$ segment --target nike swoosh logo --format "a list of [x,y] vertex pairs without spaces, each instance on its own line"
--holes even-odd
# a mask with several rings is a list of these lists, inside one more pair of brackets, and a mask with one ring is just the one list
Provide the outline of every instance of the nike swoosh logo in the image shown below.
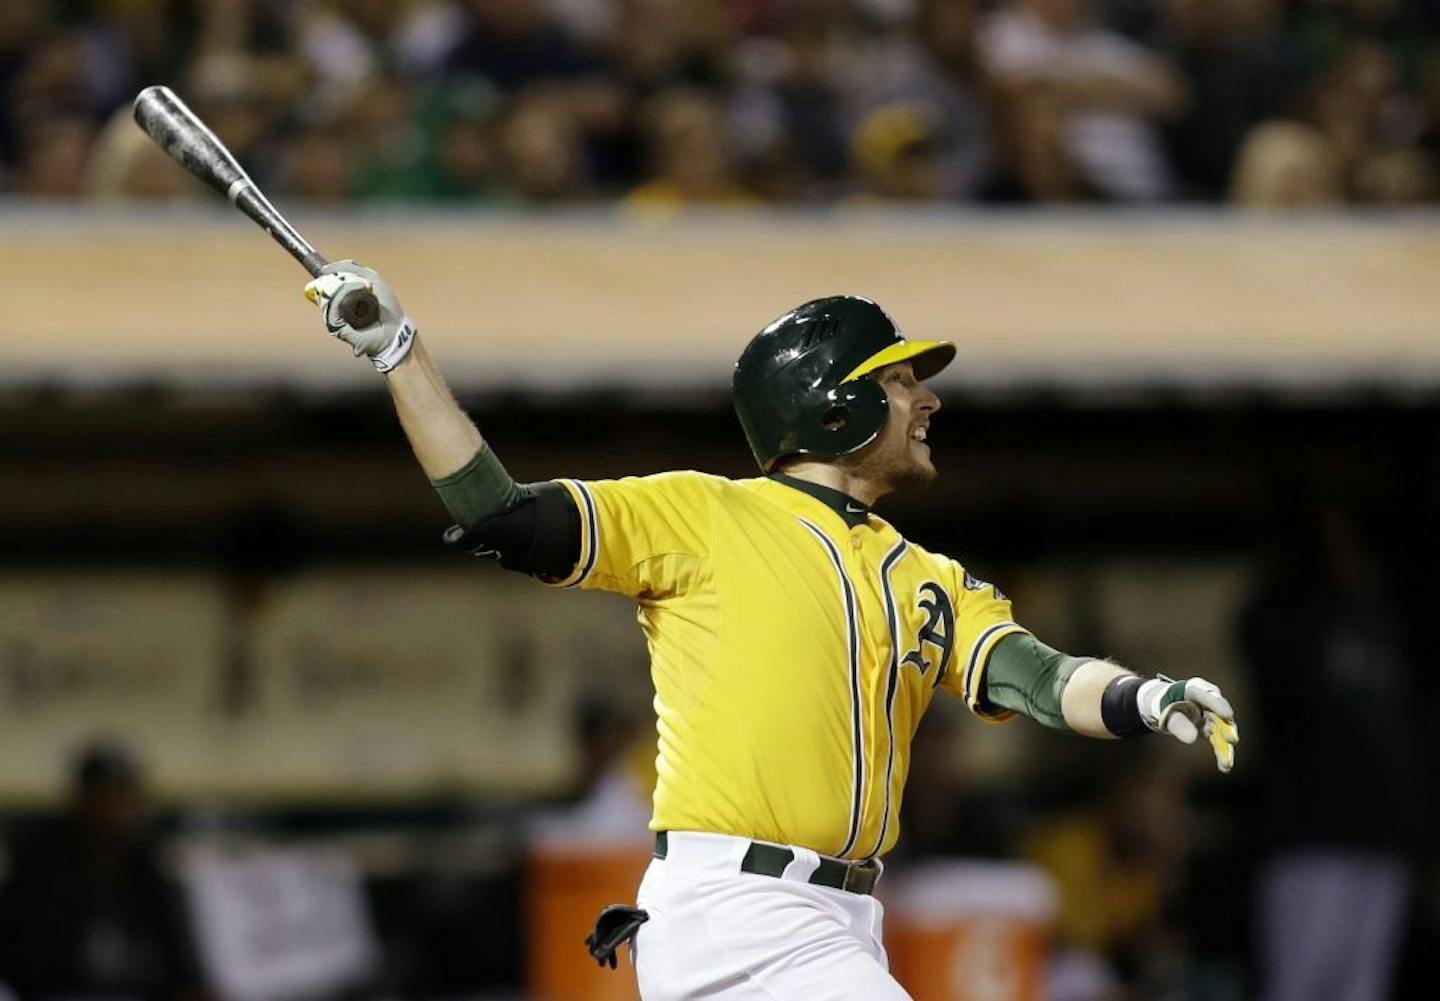
[[866,508],[857,506],[847,503],[845,509],[849,513],[866,513]]

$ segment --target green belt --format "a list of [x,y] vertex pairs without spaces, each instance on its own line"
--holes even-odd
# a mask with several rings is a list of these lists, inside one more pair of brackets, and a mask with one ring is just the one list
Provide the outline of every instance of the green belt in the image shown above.
[[[818,866],[808,879],[808,883],[834,888],[861,895],[871,894],[880,874],[880,866],[875,860],[853,863],[822,856]],[[752,841],[741,862],[740,868],[743,872],[780,878],[796,856],[790,848]],[[660,831],[655,836],[654,857],[664,860],[668,853],[668,832]]]

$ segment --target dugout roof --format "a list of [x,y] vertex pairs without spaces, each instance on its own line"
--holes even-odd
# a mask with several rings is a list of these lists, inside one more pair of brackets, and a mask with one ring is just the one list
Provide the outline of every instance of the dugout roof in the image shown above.
[[[542,216],[403,211],[338,214],[295,210],[292,218],[324,253],[358,258],[387,274],[457,388],[468,392],[616,388],[663,395],[725,388],[739,348],[769,319],[805,299],[842,290],[874,297],[914,336],[951,338],[960,344],[960,360],[941,377],[946,383],[1002,389],[1035,386],[1104,391],[1129,385],[1258,386],[1296,390],[1352,384],[1436,388],[1440,381],[1440,215],[1251,215],[1217,213],[893,212],[858,208],[824,215],[707,215],[661,218],[606,211]],[[0,386],[85,388],[156,384],[204,389],[283,386],[321,393],[374,386],[368,372],[328,343],[301,291],[305,273],[254,226],[221,203],[147,209],[0,205],[0,267],[7,307],[0,313]]]

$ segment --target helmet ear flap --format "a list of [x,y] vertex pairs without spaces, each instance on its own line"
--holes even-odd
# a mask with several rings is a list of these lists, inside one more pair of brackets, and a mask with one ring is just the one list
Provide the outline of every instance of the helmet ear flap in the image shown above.
[[862,378],[828,390],[813,403],[803,420],[808,432],[803,436],[804,447],[796,450],[822,457],[839,457],[860,449],[878,437],[888,419],[888,398],[883,388],[872,379]]
[[779,460],[787,456],[804,455],[825,458],[838,458],[858,450],[877,438],[888,420],[888,398],[883,387],[872,379],[862,378],[830,389],[816,395],[779,440],[775,456],[761,464],[764,471],[771,472]]

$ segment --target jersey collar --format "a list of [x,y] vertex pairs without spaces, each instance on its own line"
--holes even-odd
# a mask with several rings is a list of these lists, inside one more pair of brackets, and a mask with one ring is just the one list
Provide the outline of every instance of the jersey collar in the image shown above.
[[842,518],[849,527],[853,528],[867,523],[870,508],[844,492],[813,482],[788,475],[782,472],[768,473],[768,478],[802,492],[822,502]]

